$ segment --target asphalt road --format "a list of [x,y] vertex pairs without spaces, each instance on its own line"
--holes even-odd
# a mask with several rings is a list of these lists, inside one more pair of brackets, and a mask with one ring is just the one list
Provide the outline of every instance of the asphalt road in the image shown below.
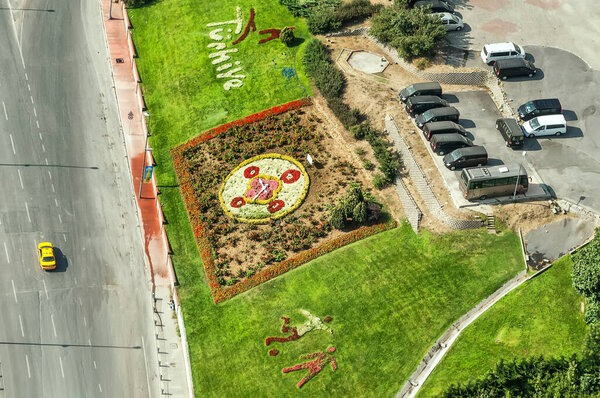
[[[143,260],[143,251],[124,146],[120,130],[98,2],[7,1],[0,0],[0,128],[0,185],[4,192],[0,206],[0,380],[0,398],[43,397],[153,397],[159,395],[149,279]],[[53,272],[41,271],[35,248],[42,241],[52,241],[57,248],[58,268]]]

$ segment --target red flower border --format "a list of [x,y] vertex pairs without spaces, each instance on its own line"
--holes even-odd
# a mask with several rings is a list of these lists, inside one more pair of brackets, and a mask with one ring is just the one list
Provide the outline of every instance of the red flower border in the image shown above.
[[367,227],[363,227],[300,253],[296,256],[285,260],[268,268],[262,270],[250,277],[232,286],[221,287],[217,280],[212,249],[206,235],[205,227],[200,220],[200,215],[197,211],[198,207],[191,182],[190,168],[187,161],[183,155],[184,151],[211,139],[232,127],[252,123],[271,115],[275,115],[313,104],[309,98],[305,98],[294,101],[218,126],[171,149],[171,154],[181,194],[185,203],[189,219],[203,264],[204,270],[215,304],[222,302],[316,258],[339,248],[367,237],[396,227],[396,221],[391,221]]

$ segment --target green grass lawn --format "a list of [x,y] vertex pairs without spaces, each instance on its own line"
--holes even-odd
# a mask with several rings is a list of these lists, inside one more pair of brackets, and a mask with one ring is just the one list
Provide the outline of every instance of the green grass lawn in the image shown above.
[[[489,235],[485,230],[467,231],[438,236],[426,233],[416,237],[408,224],[333,252],[219,305],[214,305],[208,287],[202,284],[181,290],[184,301],[184,317],[189,340],[196,396],[242,396],[255,397],[297,394],[297,384],[303,373],[282,374],[281,369],[301,362],[298,358],[301,354],[324,350],[329,345],[335,346],[339,369],[334,374],[328,366],[299,391],[305,396],[374,397],[391,396],[396,393],[434,342],[454,321],[520,271],[523,266],[518,237],[511,233],[495,236]],[[280,316],[290,316],[292,326],[306,321],[298,309],[304,309],[319,317],[331,316],[333,320],[329,325],[334,331],[333,335],[320,331],[311,332],[295,342],[263,344],[267,336],[282,336]],[[282,351],[275,358],[268,355],[270,347]]]
[[[312,94],[309,80],[305,77],[300,60],[303,44],[287,48],[278,39],[259,44],[268,34],[258,34],[262,30],[295,26],[295,36],[305,39],[309,37],[305,23],[300,19],[295,18],[276,0],[222,0],[217,2],[184,0],[160,0],[144,8],[128,10],[133,28],[132,34],[138,55],[137,63],[143,83],[144,96],[150,115],[150,141],[157,164],[156,169],[161,201],[168,224],[167,231],[174,253],[174,261],[179,281],[182,286],[193,286],[202,282],[203,274],[202,267],[178,187],[169,152],[171,148],[215,126]],[[256,32],[250,31],[247,37],[235,46],[231,44],[237,37],[234,24],[208,27],[208,23],[231,21],[236,18],[236,5],[241,7],[244,29],[249,20],[250,8],[254,8]],[[233,75],[243,74],[243,86],[225,91],[224,84],[228,79],[217,78],[217,73],[225,73],[239,67],[243,68]],[[220,49],[208,46],[212,43],[226,44],[224,51],[238,49],[236,53],[226,53],[232,59],[213,65],[208,55]],[[227,29],[233,29],[232,38],[216,41],[208,36],[211,31],[219,28],[225,29],[214,34],[228,35]],[[298,79],[287,80],[281,71],[285,67],[297,67]],[[232,66],[220,71],[216,69],[228,63]]]
[[460,381],[464,382],[481,377],[501,358],[509,360],[515,357],[525,357],[534,355],[555,356],[569,356],[580,351],[587,330],[580,307],[583,297],[577,294],[572,286],[570,274],[572,263],[570,257],[565,257],[557,262],[546,272],[522,285],[509,294],[480,317],[461,334],[446,356],[433,372],[421,390],[419,397],[426,397],[438,395],[449,385]]

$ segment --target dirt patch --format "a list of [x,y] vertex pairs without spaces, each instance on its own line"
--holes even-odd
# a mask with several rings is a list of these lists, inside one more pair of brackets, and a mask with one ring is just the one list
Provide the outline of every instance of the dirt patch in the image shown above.
[[537,202],[506,204],[497,206],[493,206],[494,214],[498,220],[507,225],[509,229],[515,232],[520,228],[524,236],[528,232],[543,225],[567,218],[576,217],[570,213],[564,214],[553,214],[552,207],[547,201],[539,201]]

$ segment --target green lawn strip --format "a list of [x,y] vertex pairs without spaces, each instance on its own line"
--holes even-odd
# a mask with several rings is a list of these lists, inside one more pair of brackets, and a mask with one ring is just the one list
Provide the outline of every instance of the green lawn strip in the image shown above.
[[579,306],[583,299],[573,288],[570,275],[572,264],[570,257],[565,257],[554,264],[549,270],[524,284],[501,300],[479,318],[462,333],[442,361],[434,370],[420,392],[419,397],[435,396],[442,393],[447,386],[481,377],[503,357],[506,362],[515,357],[526,357],[534,355],[555,356],[569,356],[580,351],[587,329]]
[[[304,376],[300,371],[282,375],[281,369],[301,362],[299,355],[324,350],[330,344],[337,348],[338,371],[333,373],[329,366],[302,388],[300,393],[312,396],[391,396],[399,389],[437,338],[457,319],[521,270],[522,262],[518,238],[509,232],[495,237],[483,230],[459,232],[437,237],[426,232],[416,237],[408,224],[350,245],[315,260],[219,305],[214,305],[208,288],[203,285],[181,289],[185,321],[189,342],[196,396],[280,396],[297,393],[296,383]],[[329,325],[334,331],[333,336],[324,331],[313,331],[295,342],[263,344],[267,336],[282,336],[280,316],[291,316],[291,326],[303,323],[305,318],[297,311],[302,308],[320,317],[329,315],[334,319]],[[274,347],[281,351],[277,357],[270,357],[267,351]]]
[[[133,27],[132,34],[138,55],[137,63],[143,83],[144,98],[150,113],[150,142],[156,162],[156,172],[164,214],[168,223],[166,227],[171,246],[178,279],[182,286],[195,286],[204,277],[201,263],[178,187],[170,156],[171,148],[215,126],[312,94],[309,80],[305,77],[300,60],[304,44],[287,49],[278,39],[259,45],[258,40],[269,36],[258,34],[259,30],[294,26],[296,36],[309,38],[305,24],[301,19],[295,18],[276,0],[255,1],[243,0],[225,0],[217,3],[185,0],[162,0],[144,8],[128,10]],[[208,55],[217,50],[206,47],[213,42],[208,33],[217,27],[207,27],[206,23],[230,21],[235,18],[238,4],[242,9],[244,25],[248,22],[251,6],[255,9],[255,24],[257,29],[236,45],[238,52],[230,54],[232,63],[239,61],[246,76],[242,87],[224,90],[223,85],[226,80],[216,78],[218,65],[213,65]],[[295,52],[298,76],[304,88],[295,87],[285,80],[280,69],[275,69],[273,60],[276,59],[277,67],[293,66]],[[230,48],[234,38],[224,42]],[[224,31],[235,26],[226,24]]]

